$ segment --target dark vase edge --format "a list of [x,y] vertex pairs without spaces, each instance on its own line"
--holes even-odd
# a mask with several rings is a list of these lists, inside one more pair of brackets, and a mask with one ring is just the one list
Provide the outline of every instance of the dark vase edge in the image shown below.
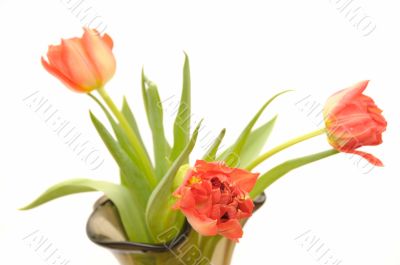
[[[93,217],[95,213],[97,208],[101,207],[107,204],[109,204],[115,207],[109,198],[102,197],[95,203],[93,212],[91,214],[86,224],[86,231],[87,235],[92,242],[102,247],[109,249],[113,251],[122,252],[142,252],[162,252],[169,251],[184,242],[192,229],[189,223],[185,220],[184,226],[181,233],[177,237],[170,241],[166,243],[162,244],[151,244],[134,242],[126,241],[121,241],[101,240],[97,239],[91,235],[89,225],[90,227],[90,221]],[[255,207],[253,213],[257,211],[266,201],[266,197],[265,193],[263,193],[253,200]]]

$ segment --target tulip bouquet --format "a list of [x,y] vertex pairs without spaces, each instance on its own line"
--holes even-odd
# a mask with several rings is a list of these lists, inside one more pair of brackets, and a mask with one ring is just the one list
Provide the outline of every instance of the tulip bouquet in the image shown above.
[[[189,159],[199,133],[200,123],[191,134],[190,126],[191,86],[189,61],[186,55],[183,70],[183,85],[180,104],[173,127],[173,144],[165,137],[163,121],[163,110],[157,86],[142,71],[142,89],[144,105],[152,135],[153,145],[152,156],[147,149],[128,101],[124,97],[121,108],[116,105],[106,91],[105,85],[113,77],[116,67],[116,61],[112,53],[113,41],[107,34],[102,36],[94,30],[84,29],[83,37],[63,40],[60,45],[49,46],[47,59],[41,58],[45,69],[72,90],[89,95],[105,114],[112,132],[91,112],[90,117],[99,135],[119,166],[120,184],[88,179],[72,179],[53,186],[23,209],[30,209],[57,198],[75,193],[101,191],[116,208],[126,241],[158,246],[177,238],[187,225],[191,230],[189,238],[201,251],[194,263],[186,263],[181,260],[168,262],[168,258],[141,260],[125,264],[201,264],[202,258],[211,261],[219,242],[225,240],[224,256],[229,256],[233,250],[233,246],[243,235],[242,225],[251,216],[255,208],[254,201],[275,181],[294,169],[341,152],[352,153],[363,157],[375,166],[383,166],[382,162],[371,154],[358,150],[361,146],[376,145],[382,143],[382,134],[386,128],[386,121],[372,99],[363,94],[369,81],[362,81],[329,97],[324,108],[325,127],[285,142],[262,154],[262,148],[273,129],[276,118],[256,127],[257,121],[271,102],[289,91],[284,91],[274,96],[266,102],[249,122],[237,139],[226,150],[219,150],[225,134],[225,129],[220,133],[203,157],[197,157],[192,165]],[[332,149],[286,161],[261,174],[253,172],[256,167],[280,151],[319,135],[326,135]],[[177,228],[168,238],[158,236],[171,227]],[[225,259],[219,264],[229,264],[231,258]]]

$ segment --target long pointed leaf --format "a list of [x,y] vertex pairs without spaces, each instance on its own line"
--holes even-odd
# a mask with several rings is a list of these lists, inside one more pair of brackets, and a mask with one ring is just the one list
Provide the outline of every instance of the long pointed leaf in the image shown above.
[[[254,130],[252,130],[244,147],[243,148],[239,158],[239,163],[238,167],[244,168],[259,155],[270,135],[276,122],[277,116],[271,119],[271,120]],[[233,149],[233,146],[229,146],[219,157],[219,158],[228,156],[229,152]]]
[[137,196],[138,200],[142,206],[146,205],[149,194],[151,188],[139,169],[134,164],[126,153],[111,135],[102,123],[91,113],[90,114],[91,119],[100,136],[114,158],[123,174],[121,174],[122,178],[123,176],[122,183],[127,186],[132,190],[134,195]]
[[123,96],[123,101],[122,108],[121,112],[125,117],[131,127],[134,131],[138,138],[140,142],[140,143],[145,151],[148,159],[150,160],[149,156],[145,147],[145,145],[141,136],[140,131],[137,124],[135,117],[130,107],[126,98],[124,97]]
[[145,224],[143,212],[140,208],[136,207],[135,198],[131,196],[131,193],[125,187],[112,183],[87,179],[73,179],[62,182],[51,187],[30,204],[20,210],[26,210],[31,209],[55,199],[65,196],[78,193],[87,192],[100,191],[104,193],[116,206],[120,215],[123,224],[129,238],[130,239],[136,242],[148,242],[149,238],[147,228]]
[[141,163],[138,160],[140,159],[135,151],[129,142],[129,141],[126,135],[123,131],[119,124],[115,121],[111,114],[106,108],[94,95],[90,94],[88,95],[98,104],[105,114],[111,125],[118,142],[127,154],[130,157],[134,164],[133,164],[137,169],[138,173],[140,171],[138,167]]
[[165,174],[168,169],[169,165],[169,148],[170,148],[165,136],[163,121],[163,109],[157,87],[154,83],[148,80],[142,71],[142,89],[143,97],[146,102],[145,104],[146,112],[150,128],[152,132],[153,144],[155,163],[155,168],[156,174],[159,179]]
[[[183,73],[183,83],[182,92],[181,96],[179,109],[175,120],[174,127],[174,143],[171,151],[170,160],[172,162],[180,155],[182,151],[189,142],[190,134],[191,108],[191,85],[190,70],[189,59],[186,53],[185,58]],[[188,163],[187,159],[184,163]]]
[[277,116],[276,116],[269,121],[258,128],[251,132],[244,146],[240,155],[240,167],[243,168],[245,167],[259,155],[262,150],[272,131],[276,122]]
[[196,128],[188,144],[175,161],[167,173],[162,179],[151,195],[146,210],[146,218],[149,229],[155,237],[162,232],[174,225],[179,226],[183,223],[184,217],[180,212],[171,210],[172,202],[172,196],[174,180],[180,167],[187,161],[190,154],[194,147],[197,140],[199,130],[201,122]]
[[256,184],[252,191],[251,190],[250,196],[254,199],[259,195],[268,187],[278,179],[293,170],[300,167],[305,165],[319,160],[333,155],[339,153],[336,149],[331,149],[326,151],[294,159],[285,162],[273,168],[267,172],[258,179]]
[[223,129],[218,136],[214,142],[210,147],[206,153],[203,158],[203,160],[208,161],[215,161],[216,159],[216,155],[218,151],[220,145],[225,135],[226,131],[226,129]]
[[[130,158],[133,162],[129,165],[135,168],[129,171],[120,169],[120,177],[122,185],[127,187],[134,191],[138,188],[136,182],[136,178],[145,179],[145,175],[144,175],[142,170],[139,169],[138,165],[141,165],[139,158],[132,146],[130,145],[129,141],[126,136],[121,127],[117,123],[114,119],[111,114],[101,102],[101,101],[97,99],[94,95],[90,94],[88,95],[98,104],[105,114],[110,123],[117,138],[119,144]],[[125,106],[127,113],[131,113],[129,107],[126,103],[122,104]],[[150,192],[150,188],[146,189]],[[137,123],[133,120],[135,125]],[[125,97],[124,100],[125,103]]]
[[228,165],[231,166],[237,166],[240,162],[240,157],[242,150],[245,145],[252,130],[257,121],[264,111],[275,99],[281,95],[290,91],[292,90],[287,90],[277,94],[267,101],[256,114],[243,131],[237,140],[232,147],[225,155],[218,158],[218,160],[225,160]]

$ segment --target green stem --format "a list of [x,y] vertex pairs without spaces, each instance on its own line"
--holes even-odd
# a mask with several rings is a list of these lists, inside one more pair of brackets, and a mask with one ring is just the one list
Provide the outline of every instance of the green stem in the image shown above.
[[261,155],[256,159],[249,165],[245,168],[250,171],[263,162],[267,159],[281,151],[296,144],[312,138],[322,134],[325,133],[325,128],[323,128],[317,130],[298,137],[292,139],[284,143],[277,146],[272,149]]
[[200,248],[202,252],[201,255],[205,258],[206,258],[210,261],[212,261],[215,250],[217,245],[222,238],[222,237],[218,235],[216,236],[209,237],[201,236],[200,239],[199,248]]
[[143,169],[149,181],[151,186],[154,187],[158,184],[150,161],[147,157],[147,155],[140,142],[137,136],[129,124],[125,117],[120,111],[106,91],[103,86],[102,88],[96,89],[105,102],[121,125],[134,149],[142,159],[143,165]]
[[232,241],[230,241],[226,243],[224,255],[225,255],[223,260],[223,264],[221,265],[230,265],[232,260],[233,255],[236,245],[236,243]]
[[335,149],[330,149],[325,151],[313,154],[306,156],[293,159],[280,164],[280,165],[276,166],[258,178],[257,182],[253,189],[250,193],[250,197],[254,199],[258,196],[273,183],[286,174],[295,169],[308,164],[328,157],[339,153],[339,151]]

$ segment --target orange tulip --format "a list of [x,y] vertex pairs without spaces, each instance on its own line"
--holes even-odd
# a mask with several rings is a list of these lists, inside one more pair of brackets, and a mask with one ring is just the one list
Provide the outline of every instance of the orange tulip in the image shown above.
[[340,151],[359,155],[365,158],[372,164],[383,167],[383,163],[377,158],[371,154],[357,150],[356,149],[362,146],[370,146],[382,144],[382,134],[386,129],[387,123],[385,119],[381,114],[382,110],[379,109],[371,98],[362,94],[366,88],[369,81],[362,81],[346,89],[340,91],[331,96],[328,100],[324,108],[324,115],[327,133],[330,144],[336,149]]
[[86,93],[98,88],[103,87],[114,75],[116,67],[115,59],[112,52],[113,42],[110,36],[105,33],[103,37],[95,30],[85,28],[82,38],[74,38],[63,40],[60,45],[50,45],[47,54],[48,62],[42,57],[42,63],[45,69],[51,74],[56,77],[68,87],[77,92],[81,92]]

